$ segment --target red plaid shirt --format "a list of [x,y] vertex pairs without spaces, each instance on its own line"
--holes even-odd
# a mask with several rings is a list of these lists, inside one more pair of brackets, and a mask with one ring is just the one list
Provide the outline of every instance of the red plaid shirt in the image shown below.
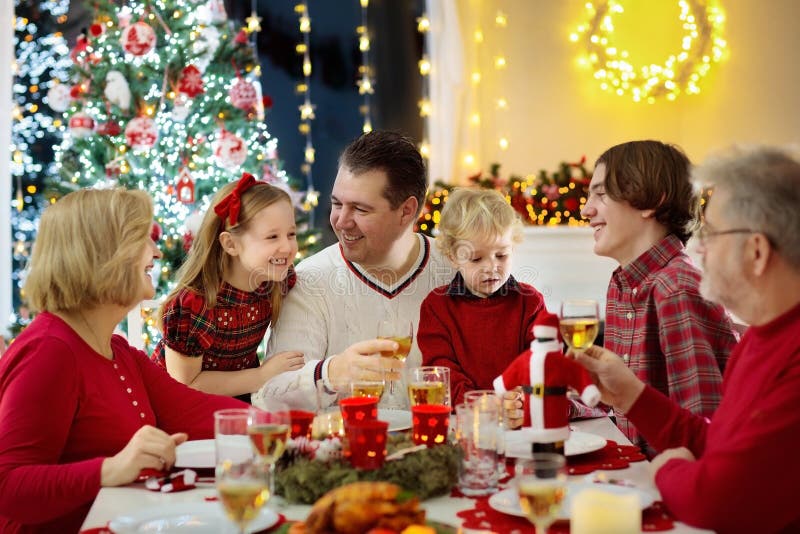
[[[270,298],[273,282],[264,282],[252,292],[242,291],[226,283],[222,284],[214,308],[207,308],[204,296],[188,289],[181,290],[166,307],[163,319],[163,338],[155,348],[152,359],[165,368],[164,345],[186,356],[203,357],[202,370],[228,371],[258,367],[259,363],[256,351],[272,321],[272,306]],[[283,283],[284,295],[294,285],[296,277],[292,269]]]
[[[668,235],[629,265],[617,268],[612,275],[607,294],[604,347],[622,356],[639,378],[690,411],[711,418],[721,399],[722,374],[730,352],[739,340],[723,307],[703,299],[699,293],[700,273],[686,254],[682,243],[675,235]],[[627,418],[617,412],[617,425],[633,443],[642,445],[643,441]]]

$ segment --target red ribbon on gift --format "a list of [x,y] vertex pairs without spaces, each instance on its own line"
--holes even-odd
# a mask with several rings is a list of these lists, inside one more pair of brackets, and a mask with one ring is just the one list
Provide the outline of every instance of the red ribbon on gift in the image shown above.
[[258,182],[253,175],[245,172],[242,175],[234,190],[219,202],[214,208],[215,213],[224,221],[227,218],[231,226],[237,225],[241,206],[241,195]]

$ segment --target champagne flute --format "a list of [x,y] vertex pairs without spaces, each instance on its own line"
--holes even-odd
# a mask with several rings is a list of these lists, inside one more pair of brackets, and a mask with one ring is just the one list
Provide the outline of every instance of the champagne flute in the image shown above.
[[[408,356],[411,348],[413,336],[413,326],[411,321],[397,319],[395,320],[383,320],[378,322],[378,333],[377,338],[382,339],[389,339],[398,343],[398,349],[395,351],[381,351],[382,357],[392,357],[404,363]],[[394,393],[395,380],[389,380],[389,389],[390,395]]]
[[269,483],[266,472],[258,461],[254,450],[249,441],[247,430],[249,411],[245,409],[230,409],[214,412],[215,428],[215,447],[216,463],[215,480],[220,502],[227,516],[236,526],[239,532],[243,534],[248,524],[259,515],[260,509],[270,499]]
[[287,441],[291,432],[291,417],[289,407],[283,402],[273,399],[265,399],[262,405],[263,409],[251,408],[248,413],[247,432],[261,464],[267,467],[269,474],[269,491],[272,498],[272,505],[277,506],[285,504],[275,493],[275,479],[276,463],[285,450]]
[[548,528],[556,519],[559,513],[566,494],[567,474],[565,457],[559,454],[551,453],[533,453],[532,458],[528,459],[517,459],[515,466],[515,476],[514,483],[519,497],[520,505],[528,520],[534,524],[536,534],[545,534]]
[[593,343],[599,332],[599,307],[596,300],[566,300],[561,303],[559,327],[562,336],[567,345],[574,350],[584,350],[589,348]]

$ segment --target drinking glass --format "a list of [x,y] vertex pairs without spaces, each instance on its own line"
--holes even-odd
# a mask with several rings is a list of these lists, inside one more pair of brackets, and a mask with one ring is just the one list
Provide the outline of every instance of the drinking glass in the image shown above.
[[415,367],[408,370],[408,390],[410,405],[411,407],[422,404],[436,404],[440,405],[451,406],[450,391],[450,368],[442,366],[423,366],[421,367]]
[[215,480],[220,502],[227,516],[236,526],[240,533],[244,533],[248,524],[259,515],[260,510],[271,496],[267,474],[260,463],[248,436],[248,425],[249,409],[229,409],[214,412],[215,428],[215,449],[216,461]]
[[247,431],[262,466],[266,466],[269,474],[269,492],[272,498],[273,505],[279,505],[284,504],[280,498],[275,495],[275,464],[285,450],[287,441],[291,432],[291,416],[289,408],[285,403],[274,399],[265,399],[261,409],[253,407],[248,411]]
[[514,483],[519,497],[520,505],[528,520],[533,523],[537,534],[544,534],[558,516],[567,490],[567,478],[566,461],[563,455],[552,453],[533,453],[532,458],[526,459],[517,459],[515,466],[515,476]]
[[[382,357],[392,357],[404,363],[410,352],[413,336],[413,326],[411,321],[397,319],[395,320],[385,320],[379,321],[377,331],[377,338],[382,339],[390,339],[398,343],[398,349],[395,351],[381,351]],[[394,380],[389,380],[389,390],[390,394],[394,394]]]
[[386,381],[383,370],[382,368],[380,371],[381,374],[379,378],[371,379],[366,379],[354,378],[350,380],[349,387],[350,395],[354,397],[375,397],[380,400],[384,393]]
[[576,350],[584,350],[590,348],[598,334],[599,328],[599,307],[596,300],[566,300],[561,303],[559,327],[563,339],[570,348]]

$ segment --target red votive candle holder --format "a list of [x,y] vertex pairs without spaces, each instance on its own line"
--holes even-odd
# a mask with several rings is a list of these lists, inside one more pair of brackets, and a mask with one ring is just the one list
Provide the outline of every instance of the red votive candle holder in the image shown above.
[[341,399],[339,403],[345,427],[352,423],[377,420],[378,409],[377,407],[379,399],[376,397],[368,396],[366,397],[352,397]]
[[313,412],[298,410],[290,410],[291,426],[291,438],[304,437],[310,437],[311,427],[315,415]]
[[428,404],[422,404],[412,407],[412,440],[416,445],[424,444],[430,447],[443,444],[446,442],[448,434],[450,414],[450,407],[444,405]]
[[374,420],[354,422],[347,425],[344,443],[344,454],[348,459],[353,467],[357,469],[371,470],[380,468],[384,463],[387,453],[386,449],[387,435],[389,423],[384,421]]

